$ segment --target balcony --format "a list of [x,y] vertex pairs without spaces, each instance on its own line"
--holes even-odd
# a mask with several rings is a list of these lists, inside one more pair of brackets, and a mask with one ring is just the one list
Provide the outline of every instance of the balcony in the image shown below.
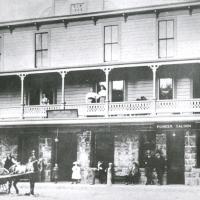
[[50,105],[41,106],[41,105],[30,106],[26,106],[22,107],[21,106],[0,108],[0,120],[21,119],[41,119],[48,118],[48,113],[51,111],[59,111],[62,116],[62,111],[67,111],[74,110],[78,113],[76,117],[69,115],[69,118],[79,118],[77,119],[84,118],[107,117],[111,118],[124,117],[138,117],[148,115],[155,115],[159,116],[166,115],[176,115],[180,116],[185,115],[194,115],[200,113],[200,99],[188,99],[186,100],[146,100],[142,101],[122,102],[99,103],[85,104],[68,104],[64,106],[62,104]]

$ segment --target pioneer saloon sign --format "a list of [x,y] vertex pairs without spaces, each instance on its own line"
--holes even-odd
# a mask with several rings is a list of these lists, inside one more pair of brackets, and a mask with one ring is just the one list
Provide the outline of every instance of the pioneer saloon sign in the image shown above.
[[192,128],[192,124],[186,123],[188,124],[176,123],[172,123],[174,124],[171,123],[169,124],[157,124],[156,127],[158,129],[188,129]]

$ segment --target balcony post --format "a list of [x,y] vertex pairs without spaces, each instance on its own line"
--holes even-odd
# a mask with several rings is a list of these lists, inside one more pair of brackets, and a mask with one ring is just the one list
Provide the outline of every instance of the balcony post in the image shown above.
[[105,74],[106,80],[106,104],[105,113],[105,117],[108,117],[109,115],[109,74],[112,69],[113,68],[104,68],[103,70]]
[[65,109],[65,77],[68,72],[69,71],[64,70],[59,72],[61,76],[62,80],[62,85],[61,89],[62,93],[62,97],[61,102],[63,106],[63,109]]
[[24,80],[27,74],[23,73],[18,74],[19,78],[20,76],[21,84],[21,110],[22,108],[21,113],[21,117],[23,120],[24,116]]
[[154,102],[153,109],[153,114],[156,114],[156,74],[157,70],[159,67],[159,65],[152,65],[148,66],[150,67],[153,73],[153,98]]

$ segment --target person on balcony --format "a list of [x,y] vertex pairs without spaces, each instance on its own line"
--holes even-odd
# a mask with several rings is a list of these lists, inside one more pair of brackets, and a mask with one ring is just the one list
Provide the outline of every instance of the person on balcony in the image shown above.
[[106,91],[106,89],[104,85],[101,85],[100,87],[100,91],[98,93],[98,102],[103,103],[104,103],[106,99],[106,94],[107,96]]
[[90,90],[86,95],[86,103],[96,103],[96,102],[98,95],[97,93],[93,92],[93,90],[91,87]]
[[44,105],[49,105],[49,99],[47,98],[45,93],[43,93],[42,96],[41,104]]

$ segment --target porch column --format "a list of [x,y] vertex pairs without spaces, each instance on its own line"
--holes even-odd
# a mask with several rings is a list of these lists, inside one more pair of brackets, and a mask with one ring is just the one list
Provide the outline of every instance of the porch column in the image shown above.
[[148,66],[150,67],[153,73],[153,93],[154,107],[153,105],[154,109],[153,107],[153,113],[156,114],[156,74],[157,70],[159,67],[159,65],[152,65]]
[[106,101],[105,116],[108,117],[109,115],[109,74],[112,69],[113,68],[106,68],[102,70],[104,71],[106,78]]
[[62,88],[61,89],[62,93],[62,97],[61,102],[63,106],[63,109],[65,109],[65,77],[68,72],[69,71],[63,70],[65,71],[61,71],[59,72],[61,76],[62,80]]
[[20,77],[21,83],[21,106],[22,108],[21,113],[21,117],[23,120],[24,116],[24,80],[27,74],[23,73],[17,75]]

